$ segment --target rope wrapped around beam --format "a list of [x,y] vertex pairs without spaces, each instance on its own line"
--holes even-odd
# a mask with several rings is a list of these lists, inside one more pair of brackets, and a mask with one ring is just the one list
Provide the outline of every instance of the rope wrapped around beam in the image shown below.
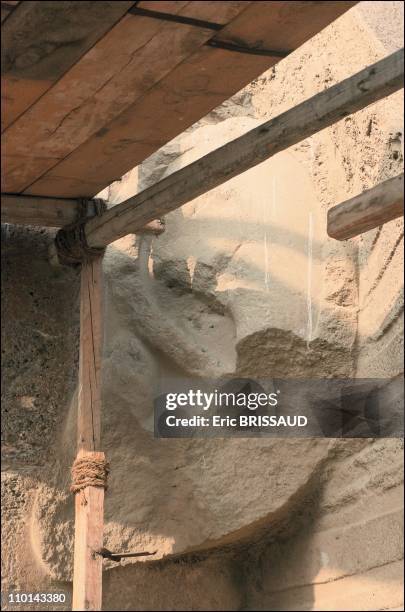
[[85,224],[88,220],[88,216],[89,204],[91,203],[94,208],[95,216],[101,216],[107,209],[106,202],[101,199],[81,199],[78,217],[75,222],[63,228],[57,232],[55,239],[55,244],[59,260],[61,264],[73,266],[78,266],[84,262],[104,255],[105,248],[93,247],[89,246],[86,239],[86,235],[84,230]]
[[99,453],[91,453],[84,456],[76,458],[71,469],[72,481],[70,489],[74,494],[89,486],[107,489],[107,479],[110,469],[107,461],[98,457]]

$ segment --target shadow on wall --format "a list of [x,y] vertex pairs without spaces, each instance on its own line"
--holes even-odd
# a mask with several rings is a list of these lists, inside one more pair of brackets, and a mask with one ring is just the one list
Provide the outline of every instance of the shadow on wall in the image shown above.
[[[289,319],[280,305],[293,303],[305,338],[308,303],[290,280],[279,280],[268,274],[270,292],[265,292],[264,268],[239,253],[237,265],[226,258],[212,266],[204,258],[196,259],[192,272],[183,259],[168,265],[150,245],[144,256],[154,261],[155,280],[145,274],[145,269],[128,255],[111,249],[111,266],[106,260],[112,328],[109,336],[117,345],[107,356],[108,370],[115,365],[118,376],[114,388],[106,388],[104,447],[112,459],[114,476],[106,506],[106,539],[122,547],[147,546],[156,539],[162,543],[162,553],[177,552],[178,559],[122,567],[106,571],[106,609],[135,609],[132,602],[143,600],[143,609],[242,609],[249,569],[246,559],[261,571],[261,589],[269,599],[265,609],[291,609],[291,589],[276,589],[281,582],[279,567],[291,573],[291,558],[296,559],[301,584],[305,586],[305,607],[310,610],[313,597],[311,584],[323,562],[316,557],[311,565],[300,564],[302,552],[311,545],[312,523],[304,523],[302,535],[287,540],[280,533],[273,542],[260,530],[267,552],[258,543],[253,529],[247,538],[243,530],[230,534],[233,539],[232,550],[220,551],[209,541],[209,558],[198,559],[180,553],[195,546],[194,534],[205,534],[204,523],[219,522],[208,501],[202,509],[195,486],[198,479],[203,480],[198,445],[155,443],[143,420],[143,411],[151,412],[150,396],[142,391],[150,384],[149,376],[174,367],[186,375],[197,361],[202,375],[213,365],[210,360],[218,347],[218,332],[227,316],[234,324],[227,340],[236,342],[237,360],[234,365],[238,372],[252,376],[280,372],[289,375],[306,372],[336,374],[338,360],[343,373],[351,368],[351,351],[344,348],[338,356],[337,343],[308,343],[289,329]],[[48,467],[37,473],[43,487],[37,499],[34,530],[38,532],[38,556],[46,568],[63,577],[71,553],[73,507],[67,491],[70,465],[75,452],[75,410],[65,413],[66,399],[72,390],[67,388],[66,371],[70,382],[76,380],[78,272],[51,269],[45,252],[49,235],[34,232],[27,243],[22,238],[30,233],[25,230],[8,237],[8,268],[4,287],[9,295],[9,315],[19,317],[14,336],[7,336],[6,360],[17,352],[23,363],[13,364],[8,373],[14,410],[6,414],[10,433],[9,441],[19,452],[10,455],[12,467],[24,466],[43,459],[41,452],[53,447]],[[266,223],[243,223],[244,236],[250,244],[267,231],[277,245],[306,258],[308,245],[304,237]],[[206,313],[223,319],[214,331],[212,345],[207,344],[207,331],[177,317],[183,304],[185,309],[206,307]],[[188,219],[186,225],[194,236],[212,236],[220,241],[224,220],[198,218]],[[249,472],[246,464],[236,474],[233,463],[225,463],[220,496],[226,497],[239,477],[242,489]],[[218,292],[217,271],[252,281],[251,285],[233,288],[232,283]],[[250,312],[242,340],[235,338],[237,310]],[[328,325],[349,336],[354,330],[333,311]],[[240,224],[226,220],[228,238],[241,237]],[[322,259],[321,242],[314,239],[311,252],[315,261]],[[269,293],[268,320],[254,308],[263,303]],[[271,477],[274,455],[268,454],[265,467]],[[284,506],[290,523],[295,521],[290,502]],[[194,475],[177,469],[194,463]],[[313,309],[323,310],[317,295],[313,296]],[[311,492],[305,488],[301,506],[308,509],[305,499]],[[244,458],[254,457],[256,451],[252,446]],[[182,210],[173,214],[173,222],[182,218]],[[267,484],[264,476],[258,481],[259,490]],[[274,517],[265,515],[266,524],[272,526]],[[284,327],[283,334],[276,336],[273,331]],[[122,490],[127,491],[125,506],[122,502]],[[207,243],[202,239],[199,246],[203,252]],[[209,350],[197,355],[200,345]],[[292,457],[287,454],[284,461],[291,465]],[[177,239],[167,233],[167,242]],[[310,507],[316,510],[317,497]],[[160,370],[153,367],[160,359]]]
[[[68,385],[77,381],[78,301],[78,271],[51,268],[47,258],[47,247],[52,238],[48,233],[14,229],[8,237],[3,290],[7,293],[7,338],[4,360],[10,360],[6,383],[15,409],[8,413],[5,403],[6,441],[16,449],[8,458],[10,468],[25,473],[29,470],[37,480],[36,509],[29,521],[25,515],[15,514],[14,521],[21,521],[25,525],[22,537],[9,553],[17,556],[13,567],[22,567],[21,550],[27,558],[27,541],[35,542],[36,549],[30,553],[43,569],[45,582],[49,583],[49,567],[57,570],[51,587],[58,588],[71,558],[73,539],[73,505],[69,492],[69,468],[75,453],[75,411],[66,412],[66,405],[74,390]],[[141,524],[147,541],[147,519],[154,512],[151,504],[162,503],[162,516],[167,513],[172,522],[160,527],[159,537],[174,543],[185,526],[190,531],[198,531],[199,520],[217,520],[197,508],[192,481],[186,483],[188,490],[175,491],[181,474],[175,470],[180,461],[195,463],[195,477],[200,470],[200,451],[195,447],[188,458],[183,440],[177,445],[157,444],[149,432],[142,429],[127,405],[106,405],[104,444],[107,454],[113,454],[114,476],[107,501],[106,516],[110,531],[117,529],[115,546],[131,547],[126,531],[138,533]],[[120,574],[129,577],[127,595],[131,600],[142,587],[135,588],[130,576],[133,571],[139,572],[146,599],[153,594],[159,577],[167,584],[166,599],[159,604],[162,610],[187,608],[192,603],[194,609],[240,609],[243,580],[231,554],[228,564],[220,571],[209,559],[197,560],[177,558],[165,566],[149,564],[116,569],[106,572],[106,598],[110,587],[113,600],[123,591]],[[139,460],[145,471],[143,479],[157,480],[152,499],[148,499],[148,490],[137,480],[128,482],[128,476],[139,474]],[[137,309],[137,292],[142,291],[142,283],[128,286],[132,297],[130,313]],[[128,267],[128,273],[136,280],[137,268],[128,256],[122,255],[122,264]],[[193,568],[188,590],[178,585],[184,578],[191,563]],[[130,505],[122,509],[122,492],[127,487],[130,491]],[[234,473],[232,462],[223,466],[224,487],[228,479],[227,472]],[[25,363],[12,363],[13,355],[22,358],[23,354],[31,356]],[[172,607],[171,598],[185,596],[178,608]],[[9,325],[17,317],[14,333],[19,343],[13,339]],[[139,505],[145,517],[145,524],[134,511]],[[120,604],[123,609],[137,609],[123,599]],[[159,472],[155,472],[159,453],[164,456],[164,465],[159,461]],[[234,535],[235,541],[247,538],[242,532]],[[123,461],[125,448],[134,457]],[[153,599],[149,609],[159,609],[157,600]],[[19,532],[15,522],[9,527],[15,533]],[[241,465],[238,476],[250,467]],[[136,448],[131,451],[135,434],[137,438]],[[14,415],[18,415],[17,423],[12,424]],[[256,454],[252,443],[250,453]],[[33,400],[24,399],[30,393]]]
[[[71,410],[66,417],[66,372],[71,380],[76,380],[76,357],[74,342],[70,352],[61,350],[61,339],[78,338],[77,318],[74,314],[78,295],[70,289],[77,286],[78,273],[49,267],[45,245],[49,238],[46,234],[34,234],[30,251],[9,246],[13,273],[7,276],[5,289],[12,298],[14,312],[18,312],[18,329],[24,329],[24,352],[36,351],[39,357],[46,347],[46,357],[51,364],[58,363],[57,377],[51,367],[49,377],[43,377],[34,360],[21,367],[13,383],[13,401],[19,401],[19,429],[25,436],[19,443],[22,454],[28,442],[33,448],[30,461],[34,458],[37,441],[50,452],[49,468],[40,471],[38,479],[44,484],[36,500],[35,520],[41,523],[33,525],[39,555],[46,568],[52,567],[61,578],[67,570],[67,564],[55,545],[57,541],[67,555],[71,551],[73,508],[68,492],[69,469],[75,453],[75,411]],[[169,548],[166,552],[178,552],[188,548],[190,535],[196,528],[196,520],[216,522],[215,513],[211,516],[206,507],[203,514],[196,501],[193,480],[189,478],[180,483],[181,473],[175,471],[180,463],[194,463],[195,478],[198,473],[201,452],[195,449],[189,453],[182,443],[168,445],[154,441],[149,430],[144,430],[139,421],[138,401],[144,400],[151,410],[148,396],[141,398],[138,378],[145,378],[148,364],[139,361],[143,353],[134,353],[140,372],[133,371],[131,360],[129,376],[137,382],[130,403],[107,389],[104,416],[105,427],[103,444],[112,461],[114,474],[106,507],[106,537],[112,537],[115,544],[131,548],[135,535],[141,539],[134,544],[149,545],[155,535]],[[150,349],[160,344],[160,350],[165,354],[166,328],[156,327],[158,320],[172,325],[172,344],[181,344],[175,336],[177,325],[175,320],[170,323],[168,300],[176,288],[166,286],[164,282],[151,280],[155,293],[146,287],[134,260],[122,253],[114,261],[110,300],[115,303],[115,291],[120,284],[125,286],[124,300],[120,297],[123,311],[115,332],[122,328],[127,336],[148,335]],[[56,416],[24,407],[19,398],[25,397],[25,390],[40,381],[54,389]],[[246,367],[252,376],[259,361],[267,368],[270,364],[272,336],[266,339],[266,350],[261,352],[261,343],[251,346],[252,360]],[[34,313],[31,302],[26,295],[32,288],[45,296]],[[45,390],[38,387],[36,401],[43,405],[49,399]],[[149,518],[155,514],[153,506],[160,503],[158,499],[164,499],[164,506],[151,523]],[[45,420],[48,436],[38,435],[37,428]],[[145,304],[155,306],[157,317],[143,310]],[[55,289],[55,298],[45,299],[50,283]],[[190,357],[186,350],[182,365],[186,374]],[[124,344],[121,349],[126,360],[132,358]],[[16,351],[15,344],[9,344],[7,350],[10,356]],[[128,490],[125,508],[122,503],[122,490]],[[39,336],[30,332],[33,321]],[[232,473],[233,465],[227,463],[224,469]],[[161,519],[164,514],[170,520],[162,526]],[[240,466],[241,485],[246,471]],[[146,481],[156,484],[149,490],[145,485]],[[312,367],[319,367],[320,353]],[[59,299],[64,310],[55,309]],[[21,283],[15,284],[18,269]],[[293,348],[286,346],[286,353],[290,355]],[[193,299],[200,300],[201,290]],[[304,352],[308,358],[307,347],[301,346]],[[119,390],[126,385],[119,380]],[[136,437],[136,450],[131,450]],[[235,533],[235,541],[243,536]],[[16,373],[11,370],[9,374],[12,378]],[[291,361],[289,368],[296,367]],[[193,292],[191,285],[186,290]],[[144,474],[139,475],[141,466]],[[63,434],[58,433],[63,426]],[[189,500],[185,509],[185,499]]]
[[[297,610],[295,600],[290,608],[283,608],[283,597],[275,599],[273,591],[278,580],[276,571],[269,575],[269,565],[282,567],[283,557],[296,554],[295,534],[300,533],[300,547],[311,540],[314,521],[316,517],[320,492],[320,472],[316,472],[302,489],[293,495],[287,508],[267,521],[259,521],[242,532],[239,540],[218,548],[175,556],[161,561],[129,565],[111,570],[105,574],[103,609],[112,611],[125,610],[180,610],[238,611],[253,610]],[[300,577],[310,586],[317,568],[313,566],[305,568],[300,567]],[[306,610],[311,610],[310,587],[306,594]],[[250,601],[259,606],[258,600],[266,607],[250,607]],[[268,592],[272,593],[267,600],[265,596]]]
[[335,462],[329,461],[329,466],[322,476],[322,482],[309,524],[304,521],[288,539],[280,539],[261,553],[253,548],[252,558],[246,566],[247,600],[246,610],[368,610],[403,609],[403,465],[402,441],[382,439],[377,441],[346,440],[335,444]]

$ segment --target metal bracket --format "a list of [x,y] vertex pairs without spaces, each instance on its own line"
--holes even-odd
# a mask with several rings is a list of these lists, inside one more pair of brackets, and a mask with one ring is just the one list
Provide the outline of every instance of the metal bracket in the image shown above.
[[95,552],[95,554],[107,559],[117,562],[120,562],[124,558],[140,557],[145,556],[150,556],[155,555],[157,551],[151,552],[145,552],[123,553],[114,553],[110,551],[106,548],[102,548]]
[[285,50],[267,49],[242,46],[232,42],[222,41],[214,39],[210,39],[204,44],[207,46],[245,54],[250,54],[260,56],[278,57],[283,58],[288,56],[292,51],[290,50]]
[[[141,8],[136,5],[127,11],[131,14],[171,22],[217,31],[222,30],[226,25],[189,17],[177,14],[166,13],[164,12]],[[255,48],[249,47],[231,42],[210,39],[204,45],[236,52],[260,56],[279,57],[283,58],[290,54],[291,50],[278,50]]]
[[97,198],[93,198],[91,199],[82,199],[84,209],[81,213],[86,217],[90,218],[95,216],[100,215],[107,210],[107,205],[105,201],[101,199]]

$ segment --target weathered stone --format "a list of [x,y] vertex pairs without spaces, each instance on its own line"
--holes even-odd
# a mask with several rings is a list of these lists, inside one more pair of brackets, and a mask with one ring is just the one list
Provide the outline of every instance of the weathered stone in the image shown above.
[[[402,464],[397,440],[154,440],[152,400],[161,379],[177,375],[207,377],[229,374],[259,377],[394,376],[401,370],[401,220],[344,244],[326,236],[326,209],[400,171],[402,161],[398,94],[354,115],[169,214],[165,234],[157,238],[131,235],[110,246],[105,257],[107,325],[104,370],[103,447],[111,464],[110,484],[106,499],[105,546],[112,550],[157,550],[156,558],[143,564],[128,560],[118,567],[106,562],[104,577],[105,609],[349,609],[374,609],[399,607],[399,520]],[[9,412],[4,414],[7,462],[4,495],[7,507],[5,574],[7,589],[41,590],[71,579],[74,504],[68,491],[70,466],[75,454],[76,402],[72,384],[76,380],[77,278],[73,272],[52,268],[47,259],[48,234],[13,229],[7,240],[5,289],[9,297],[5,334]],[[103,193],[113,205],[224,143],[382,57],[395,48],[390,19],[398,20],[399,2],[366,2],[347,14],[232,99]],[[35,287],[37,304],[25,295]],[[24,236],[24,253],[18,235]]]

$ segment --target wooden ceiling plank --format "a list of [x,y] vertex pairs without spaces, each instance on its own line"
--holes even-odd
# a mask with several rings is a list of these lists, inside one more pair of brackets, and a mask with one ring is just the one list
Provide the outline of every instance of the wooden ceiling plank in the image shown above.
[[[226,28],[215,34],[214,40],[235,43],[254,49],[264,49],[295,50],[358,2],[348,1],[262,1],[260,2],[253,2],[249,10],[243,13]],[[271,19],[266,18],[266,15],[271,15]]]
[[[206,0],[201,2],[189,2],[185,8],[181,11],[181,16],[197,19],[211,21],[215,23],[225,25],[235,18],[252,3],[245,1],[222,1],[214,0],[210,1]],[[170,2],[150,1],[144,1],[136,3],[136,8],[144,9],[155,12],[174,14],[178,12],[174,8]]]
[[[3,87],[6,98],[2,123],[6,128],[46,91],[123,16],[135,2],[129,1],[105,1],[101,2],[87,1],[36,1],[22,2],[2,24],[2,65]],[[27,88],[27,95],[21,98],[19,94],[24,83]]]
[[41,170],[45,173],[49,167],[58,163],[58,158],[41,157],[40,155],[34,157],[17,155],[13,155],[3,146],[3,154],[1,158],[2,192],[15,193],[20,193],[22,190],[12,188],[16,185],[28,184],[32,176]]
[[[131,110],[123,114],[119,121],[115,121],[113,126],[114,136],[113,141],[109,130],[90,140],[28,189],[26,193],[71,193],[78,197],[83,193],[82,189],[95,189],[94,194],[101,190],[104,181],[108,184],[120,179],[122,167],[126,165],[135,166],[187,128],[210,109],[216,107],[238,90],[241,76],[245,76],[247,81],[263,72],[269,65],[268,58],[248,56],[240,56],[237,73],[234,69],[235,63],[233,55],[225,51],[204,47],[197,56],[171,73],[171,78],[153,89],[148,96],[143,97]],[[193,91],[192,105],[186,103],[190,91]],[[218,68],[221,74],[229,74],[227,79],[218,79]],[[179,91],[185,92],[182,96]]]
[[[9,128],[5,132],[2,139],[3,149],[11,156],[35,156],[37,147],[41,148],[42,157],[47,156],[53,159],[61,159],[79,144],[88,135],[100,128],[100,121],[96,101],[105,106],[106,102],[102,95],[104,86],[112,81],[116,73],[121,71],[129,62],[133,53],[145,44],[159,29],[160,25],[150,19],[151,28],[141,32],[146,20],[126,16],[53,87],[33,106]],[[7,174],[6,167],[6,191],[21,191],[22,183]],[[37,176],[33,168],[33,174],[27,179],[29,185]],[[52,161],[48,167],[52,167],[56,161]],[[136,72],[131,83],[137,78]],[[111,104],[111,94],[107,101]],[[125,95],[125,91],[116,93]],[[120,104],[119,96],[116,104]],[[113,102],[117,101],[114,94]]]
[[[49,167],[44,169],[43,163],[38,163],[37,170],[34,162],[29,163],[30,174],[26,171],[23,175],[6,166],[3,178],[3,191],[21,192],[55,164],[55,159],[63,159],[94,135],[103,133],[103,127],[124,111],[186,58],[213,36],[214,32],[210,30],[128,14],[85,56],[52,88],[3,134],[3,146],[9,155],[35,157],[36,151],[40,150],[42,158],[49,157]],[[211,19],[218,12],[222,20],[228,15],[233,16],[236,10],[233,2],[203,2],[195,12],[200,18]],[[176,2],[172,9],[180,12],[188,6],[188,2]],[[250,4],[238,2],[240,12]]]
[[[148,156],[231,96],[275,63],[279,58],[239,54],[229,51],[204,46],[170,73],[144,96],[43,176],[27,189],[27,193],[72,196],[93,195],[142,161]],[[261,2],[253,3],[215,37],[245,45],[245,40],[240,40],[241,32],[246,28],[246,44],[273,48],[277,42],[282,48],[293,48],[300,45],[356,3],[351,2]],[[94,191],[85,191],[93,185],[98,185]],[[297,26],[297,12],[301,21]]]

